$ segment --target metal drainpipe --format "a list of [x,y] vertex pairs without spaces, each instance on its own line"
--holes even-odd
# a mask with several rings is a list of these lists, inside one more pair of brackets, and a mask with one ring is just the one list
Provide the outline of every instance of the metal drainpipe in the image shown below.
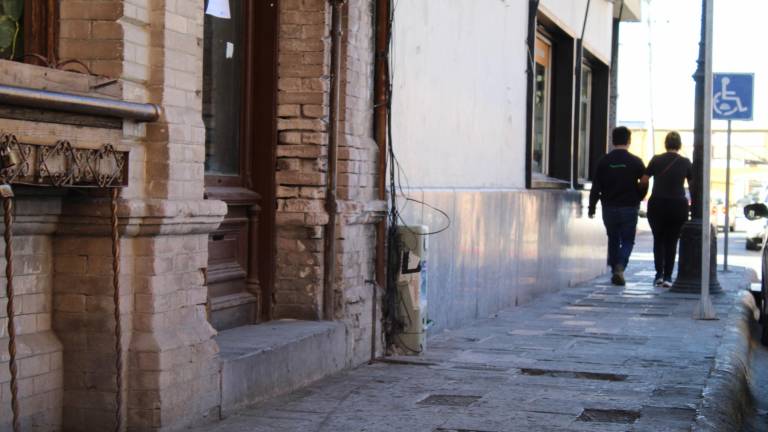
[[[388,98],[389,75],[388,64],[390,20],[390,0],[377,0],[376,5],[375,75],[374,114],[374,127],[375,139],[378,145],[378,199],[386,201],[386,162],[387,140]],[[377,234],[375,272],[375,280],[372,284],[373,288],[372,297],[371,362],[376,358],[376,341],[377,337],[376,328],[378,301],[378,288],[386,285],[386,257],[387,221],[384,219],[377,223]]]
[[323,296],[323,316],[325,320],[333,320],[335,313],[336,252],[336,229],[338,209],[337,200],[337,174],[338,126],[340,106],[340,86],[339,79],[341,71],[340,47],[341,37],[341,7],[345,0],[330,0],[332,9],[331,38],[330,112],[329,117],[329,142],[328,147],[327,188],[325,206],[328,216],[328,221],[325,228],[324,275]]

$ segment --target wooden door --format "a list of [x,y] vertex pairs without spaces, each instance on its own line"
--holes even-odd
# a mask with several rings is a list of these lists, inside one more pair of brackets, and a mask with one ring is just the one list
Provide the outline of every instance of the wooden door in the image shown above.
[[230,19],[206,15],[204,26],[203,116],[206,128],[206,198],[225,201],[228,206],[228,213],[219,229],[210,235],[207,280],[209,291],[209,316],[214,327],[220,330],[253,323],[270,318],[271,290],[274,268],[274,175],[276,134],[275,123],[276,89],[276,33],[277,1],[238,2],[230,2]]

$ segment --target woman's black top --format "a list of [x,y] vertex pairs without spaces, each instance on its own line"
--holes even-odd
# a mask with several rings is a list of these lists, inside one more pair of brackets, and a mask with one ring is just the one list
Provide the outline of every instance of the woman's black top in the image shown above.
[[668,152],[653,157],[646,169],[646,175],[654,177],[654,183],[651,197],[656,198],[673,199],[686,198],[684,186],[684,180],[687,179],[690,186],[693,177],[692,172],[692,164],[690,160],[674,152]]

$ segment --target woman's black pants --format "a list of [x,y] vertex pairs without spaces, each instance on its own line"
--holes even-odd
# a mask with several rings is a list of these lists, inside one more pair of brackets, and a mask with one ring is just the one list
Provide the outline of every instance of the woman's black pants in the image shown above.
[[654,238],[653,249],[655,266],[657,278],[661,277],[665,280],[671,281],[674,267],[678,241],[683,224],[688,220],[689,208],[687,200],[683,198],[677,199],[656,198],[651,197],[648,203],[648,218]]

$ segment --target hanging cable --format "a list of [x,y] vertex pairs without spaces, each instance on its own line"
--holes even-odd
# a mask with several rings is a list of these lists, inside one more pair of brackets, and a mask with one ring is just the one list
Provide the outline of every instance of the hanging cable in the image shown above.
[[[386,31],[386,56],[387,66],[385,70],[386,89],[384,91],[386,99],[382,102],[386,109],[386,128],[388,168],[388,172],[381,175],[388,175],[389,201],[387,220],[387,264],[385,292],[385,301],[383,305],[383,322],[388,346],[400,341],[400,335],[405,327],[406,322],[411,320],[411,316],[404,316],[399,307],[403,302],[397,288],[397,283],[401,260],[399,256],[401,245],[398,224],[403,225],[404,229],[417,236],[429,236],[441,233],[451,227],[451,219],[448,213],[422,200],[412,198],[409,194],[410,187],[407,175],[397,158],[394,145],[392,121],[393,117],[394,81],[395,72],[394,55],[395,45],[393,41],[394,36],[393,25],[397,8],[397,1],[391,8]],[[416,232],[410,228],[408,223],[403,216],[404,211],[410,202],[416,203],[440,214],[446,220],[445,224],[438,229],[425,233]],[[402,198],[402,208],[398,208],[398,197]],[[410,351],[417,354],[421,351],[406,347]],[[405,181],[405,189],[402,188]]]
[[18,399],[18,383],[17,379],[18,369],[16,362],[16,334],[14,320],[15,316],[14,303],[13,270],[13,254],[12,250],[13,238],[12,234],[13,214],[13,194],[9,185],[2,185],[2,190],[4,214],[4,238],[5,242],[6,276],[7,318],[7,328],[9,339],[8,345],[9,357],[11,401],[12,413],[13,417],[12,422],[12,428],[14,432],[21,432],[20,417]]
[[123,419],[122,412],[123,402],[122,398],[123,394],[123,361],[122,332],[120,308],[120,286],[119,282],[120,264],[120,249],[117,210],[117,204],[119,189],[114,187],[111,191],[111,237],[112,241],[113,275],[113,290],[114,310],[115,328],[114,332],[115,338],[115,352],[116,392],[115,401],[116,405],[115,412],[115,432],[121,432],[123,429]]

